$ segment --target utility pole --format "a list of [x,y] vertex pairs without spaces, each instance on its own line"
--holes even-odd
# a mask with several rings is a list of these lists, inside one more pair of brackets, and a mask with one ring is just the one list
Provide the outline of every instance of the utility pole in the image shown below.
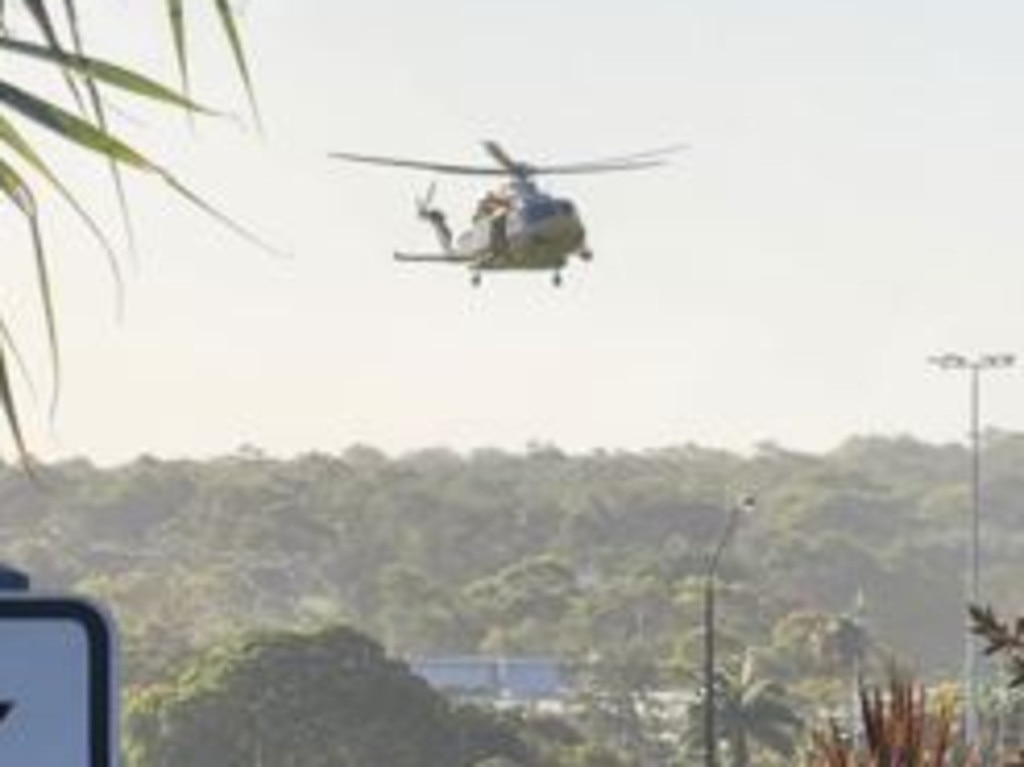
[[[957,371],[966,373],[969,378],[969,436],[971,461],[970,484],[971,506],[970,510],[965,582],[967,597],[970,604],[979,605],[981,601],[980,585],[981,563],[981,515],[982,511],[981,474],[981,379],[984,372],[1011,367],[1016,364],[1016,356],[1004,353],[978,355],[973,358],[954,353],[948,353],[928,359],[942,371]],[[964,731],[965,743],[969,748],[978,746],[979,723],[978,702],[978,642],[969,628],[965,627],[964,690]]]

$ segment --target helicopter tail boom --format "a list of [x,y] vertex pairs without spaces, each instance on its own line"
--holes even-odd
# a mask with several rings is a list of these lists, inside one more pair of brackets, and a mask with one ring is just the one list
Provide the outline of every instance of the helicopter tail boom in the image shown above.
[[424,254],[416,253],[394,252],[395,261],[412,262],[445,263],[462,264],[473,263],[476,259],[470,256],[464,256],[451,253],[441,254]]

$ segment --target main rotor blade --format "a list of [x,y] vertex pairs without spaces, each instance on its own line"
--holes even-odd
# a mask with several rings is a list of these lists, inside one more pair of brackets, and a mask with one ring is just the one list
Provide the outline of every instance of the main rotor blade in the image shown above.
[[636,161],[648,161],[658,159],[667,160],[667,156],[690,148],[689,144],[678,143],[657,148],[611,157],[604,157],[577,163],[569,163],[573,165],[598,164],[603,165],[607,164],[628,163]]
[[528,175],[578,175],[611,172],[641,170],[659,167],[667,164],[666,160],[653,159],[626,162],[584,163],[565,165],[531,166],[528,171]]
[[524,179],[536,175],[563,175],[597,173],[647,169],[665,164],[668,160],[667,155],[685,148],[684,143],[650,150],[590,161],[562,164],[536,165],[515,161],[496,141],[488,140],[481,143],[489,155],[498,163],[499,167],[493,167],[426,161],[386,156],[370,155],[346,152],[330,152],[329,157],[346,161],[435,172],[447,174],[481,176],[506,176],[510,175]]
[[533,170],[528,165],[515,161],[496,141],[490,140],[484,140],[482,144],[484,148],[493,159],[508,173],[515,175],[523,175]]
[[685,144],[678,144],[622,155],[580,162],[538,165],[516,161],[495,141],[483,141],[483,146],[495,161],[514,176],[527,177],[537,175],[561,175],[609,172],[646,169],[665,164],[668,160],[667,155],[689,147]]
[[328,156],[335,159],[353,162],[405,168],[451,174],[466,175],[506,176],[509,172],[504,169],[456,164],[432,162],[382,156],[368,155],[345,152],[330,152]]

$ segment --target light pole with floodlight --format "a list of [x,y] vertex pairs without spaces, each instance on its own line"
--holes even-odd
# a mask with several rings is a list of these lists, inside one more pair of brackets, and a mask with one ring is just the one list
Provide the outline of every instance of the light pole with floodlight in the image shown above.
[[[971,461],[971,494],[970,531],[967,558],[967,575],[965,584],[970,604],[980,605],[981,529],[981,445],[980,388],[981,376],[983,372],[1011,367],[1016,363],[1016,356],[1004,353],[978,355],[973,358],[954,353],[949,353],[929,358],[929,362],[946,371],[960,371],[968,374],[970,383],[969,416],[969,426]],[[965,638],[964,683],[964,735],[966,744],[970,747],[977,745],[978,729],[978,649],[976,639],[968,627]]]

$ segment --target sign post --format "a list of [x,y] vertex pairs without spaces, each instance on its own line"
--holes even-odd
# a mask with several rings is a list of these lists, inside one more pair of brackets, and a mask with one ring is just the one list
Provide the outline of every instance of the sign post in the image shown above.
[[0,599],[0,767],[116,767],[118,753],[116,734],[117,717],[113,630],[107,617],[89,602],[73,597],[49,597],[33,595],[1,594]]

